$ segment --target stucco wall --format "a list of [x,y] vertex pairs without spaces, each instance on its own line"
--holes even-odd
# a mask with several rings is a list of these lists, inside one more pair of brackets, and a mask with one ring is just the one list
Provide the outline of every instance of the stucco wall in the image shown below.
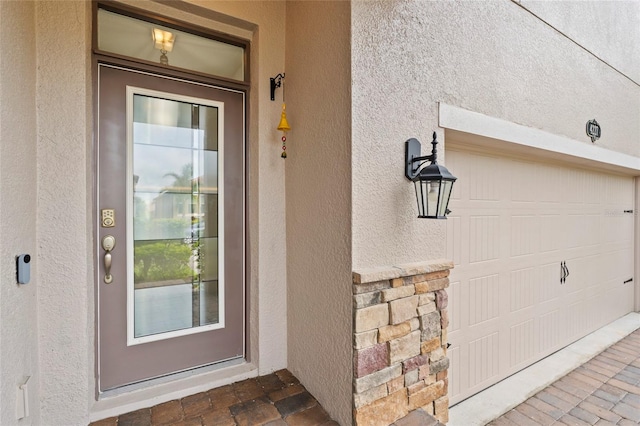
[[[35,10],[33,2],[4,2],[0,3],[0,64],[0,284],[0,384],[0,424],[7,425],[19,424],[16,418],[16,402],[20,386],[29,375],[30,415],[19,423],[23,425],[39,424],[39,384],[37,330],[37,293],[41,283],[37,276],[38,264],[36,257],[36,176],[35,87],[36,83],[35,66]],[[15,256],[26,252],[32,256],[32,274],[30,284],[17,286]]]
[[640,45],[637,41],[640,37],[640,3],[632,0],[620,1],[560,1],[516,0],[519,4],[569,37],[592,52],[604,61],[624,73],[636,82],[640,82]]
[[[636,84],[515,3],[507,0],[485,2],[445,1],[356,1],[352,3],[353,156],[353,269],[440,258],[445,254],[445,226],[443,221],[416,220],[414,189],[403,175],[404,141],[415,136],[425,144],[435,129],[443,142],[444,133],[438,126],[437,103],[442,102],[591,144],[584,131],[586,121],[595,117],[602,126],[603,134],[599,146],[636,156],[640,155],[638,140],[640,108],[640,93]],[[578,15],[591,13],[589,8],[574,11]],[[627,28],[621,33],[634,35],[635,28]],[[620,25],[632,25],[630,21],[622,19]]]
[[[88,396],[94,395],[93,380],[94,375],[93,258],[91,233],[92,191],[91,152],[90,33],[90,2],[67,1],[63,2],[36,2],[37,70],[37,92],[36,96],[38,152],[37,158],[38,192],[37,224],[38,240],[38,334],[40,361],[40,406],[44,424],[82,424],[88,421]],[[51,38],[55,33],[55,43]]]
[[[280,160],[278,149],[273,149],[271,155],[286,165],[286,194],[289,368],[340,424],[347,425],[352,421],[351,404],[351,308],[350,171],[351,163],[350,108],[350,4],[346,2],[295,2],[287,2],[286,87],[287,115],[292,129],[287,138],[287,160]],[[275,127],[279,116],[275,115],[272,120]]]

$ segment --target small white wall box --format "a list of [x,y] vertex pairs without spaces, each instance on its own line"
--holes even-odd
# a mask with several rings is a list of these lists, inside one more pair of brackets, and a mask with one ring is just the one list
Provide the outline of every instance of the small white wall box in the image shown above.
[[19,284],[27,284],[30,280],[30,266],[31,256],[28,254],[22,254],[17,257],[17,280]]
[[17,395],[16,408],[16,416],[17,420],[19,420],[29,416],[30,414],[29,406],[29,402],[28,383],[31,376],[29,376],[22,385],[19,386],[19,390]]

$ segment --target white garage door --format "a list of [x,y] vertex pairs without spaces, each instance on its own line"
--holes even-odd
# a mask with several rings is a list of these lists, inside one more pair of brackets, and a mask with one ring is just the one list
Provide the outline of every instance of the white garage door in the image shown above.
[[[591,171],[546,161],[509,158],[447,148],[446,165],[458,178],[450,206],[452,211],[447,224],[447,254],[456,263],[451,275],[450,298],[449,355],[451,362],[449,391],[453,405],[633,310],[634,282],[626,282],[633,277],[633,214],[623,212],[634,206],[633,178]],[[565,262],[569,272],[566,282],[561,283],[561,262]]]

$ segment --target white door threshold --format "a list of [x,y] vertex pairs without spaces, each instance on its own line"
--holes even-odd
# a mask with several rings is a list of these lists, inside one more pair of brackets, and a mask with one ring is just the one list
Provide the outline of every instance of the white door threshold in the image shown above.
[[561,350],[543,359],[529,367],[511,376],[450,408],[448,426],[479,426],[484,425],[510,410],[614,344],[640,327],[640,313],[631,313],[590,334]]

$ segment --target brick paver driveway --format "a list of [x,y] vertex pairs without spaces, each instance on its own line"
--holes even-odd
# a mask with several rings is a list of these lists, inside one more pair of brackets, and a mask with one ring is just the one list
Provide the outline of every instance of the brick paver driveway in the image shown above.
[[497,425],[537,426],[542,425],[640,425],[640,328],[606,350],[515,408],[488,424]]

